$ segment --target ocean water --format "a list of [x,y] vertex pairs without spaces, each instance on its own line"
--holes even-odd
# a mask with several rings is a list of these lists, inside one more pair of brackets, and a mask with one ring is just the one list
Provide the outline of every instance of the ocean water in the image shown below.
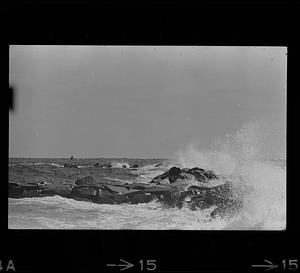
[[[149,229],[153,230],[170,229],[214,230],[231,229],[255,229],[280,230],[285,228],[285,167],[282,162],[257,162],[239,169],[239,173],[248,184],[254,185],[256,190],[249,198],[243,211],[231,219],[211,219],[209,215],[214,208],[198,211],[192,211],[185,207],[181,209],[163,207],[160,203],[154,202],[133,205],[129,204],[114,205],[104,204],[98,204],[64,198],[59,196],[16,199],[9,198],[9,216],[8,221],[10,229]],[[105,159],[78,159],[77,162],[82,162],[82,168],[78,169],[62,168],[63,159],[10,159],[10,182],[16,182],[22,179],[28,181],[38,181],[45,180],[51,183],[72,183],[79,177],[91,174],[95,176],[101,177],[105,180],[131,182],[136,181],[147,183],[155,176],[162,173],[171,166],[181,164],[170,160],[147,160],[126,159],[127,164],[131,165],[139,162],[142,166],[135,170],[121,168],[125,160],[118,161],[120,166],[115,166],[114,170],[89,168],[87,166],[96,161],[101,163]],[[152,161],[156,164],[160,163],[164,164],[156,169]]]
[[[63,168],[63,164],[70,159],[36,158],[9,158],[9,182],[16,182],[20,183],[44,181],[54,184],[70,185],[78,178],[91,175],[104,181],[135,182],[149,183],[151,179],[167,170],[172,166],[185,167],[199,167],[212,170],[216,173],[225,175],[240,183],[251,186],[254,190],[245,197],[243,210],[229,218],[219,218],[211,219],[210,214],[214,207],[203,210],[192,211],[185,207],[181,209],[163,207],[160,203],[153,201],[149,203],[112,205],[106,204],[98,204],[64,198],[59,196],[37,198],[9,199],[8,228],[13,229],[134,229],[167,230],[171,229],[186,230],[284,230],[286,226],[286,164],[284,158],[267,159],[261,156],[261,150],[253,139],[253,129],[250,125],[247,135],[244,128],[228,140],[220,142],[211,149],[204,152],[200,151],[191,144],[171,159],[134,159],[122,158],[74,159],[74,163],[79,165],[80,169]],[[93,168],[94,163],[112,163],[113,168]],[[136,169],[123,168],[124,165],[131,166],[135,164],[140,166]],[[160,162],[159,168],[154,166]]]

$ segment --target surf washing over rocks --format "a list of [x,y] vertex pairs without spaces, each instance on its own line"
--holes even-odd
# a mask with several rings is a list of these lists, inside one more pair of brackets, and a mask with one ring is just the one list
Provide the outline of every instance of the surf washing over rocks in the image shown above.
[[236,215],[230,219],[224,228],[243,229],[250,228],[272,230],[280,230],[285,229],[286,223],[286,162],[285,158],[268,158],[268,148],[266,148],[268,142],[273,136],[264,129],[264,121],[245,124],[238,132],[232,135],[227,135],[225,139],[216,141],[213,151],[204,152],[200,152],[191,144],[183,151],[178,154],[178,162],[180,166],[186,167],[194,165],[200,165],[206,168],[214,170],[215,173],[229,175],[227,176],[238,178],[240,184],[246,185],[252,188],[251,192],[244,196],[243,209]]
[[10,159],[9,170],[10,195],[9,202],[9,228],[89,229],[193,229],[206,230],[237,229],[280,230],[285,229],[286,221],[286,168],[284,159],[268,158],[264,152],[264,132],[259,123],[248,123],[235,134],[218,141],[209,151],[199,151],[196,144],[190,144],[172,159],[74,159],[71,163],[66,159]]

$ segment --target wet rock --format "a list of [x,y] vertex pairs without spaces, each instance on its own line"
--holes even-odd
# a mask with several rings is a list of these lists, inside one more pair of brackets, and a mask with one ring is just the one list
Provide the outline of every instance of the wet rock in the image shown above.
[[205,173],[205,176],[209,179],[218,179],[218,176],[216,174],[215,175],[213,171],[209,170],[208,169]]
[[24,188],[20,185],[16,183],[9,183],[8,194],[9,198],[15,198],[19,196],[24,192]]
[[151,194],[140,191],[135,191],[137,192],[134,192],[126,194],[130,203],[134,204],[143,203],[147,203],[153,200],[154,197]]
[[195,178],[197,180],[202,182],[207,180],[207,176],[205,176],[205,172],[204,169],[198,168],[193,168],[189,170],[188,169],[187,173],[192,174]]
[[163,165],[160,163],[156,164],[155,163],[154,167],[159,167]]
[[158,176],[158,177],[153,178],[153,180],[149,182],[150,184],[159,185],[163,185],[170,184],[168,177],[162,177]]
[[150,183],[159,184],[165,179],[167,178],[171,184],[172,183],[175,182],[179,177],[179,175],[181,172],[180,168],[176,167],[173,167],[166,172],[154,178]]
[[64,167],[67,168],[77,168],[79,167],[75,164],[71,163],[64,163]]
[[130,185],[130,188],[134,189],[143,190],[147,188],[147,185],[143,183],[134,183]]
[[71,190],[70,195],[72,198],[75,197],[85,198],[89,200],[94,202],[96,199],[101,197],[102,191],[102,187],[98,185],[98,184],[94,177],[92,176],[86,176],[76,180]]
[[112,166],[112,164],[111,163],[107,163],[101,164],[97,162],[98,163],[96,163],[92,166],[99,168],[111,168]]
[[177,179],[184,180],[191,180],[195,179],[194,175],[190,173],[182,172],[181,172],[178,177]]
[[192,198],[190,202],[190,209],[192,210],[196,210],[197,208],[201,210],[208,208],[214,205],[215,205],[216,202],[215,201],[209,193],[205,190],[206,191],[202,191]]
[[196,177],[196,179],[200,181],[207,180],[216,179],[218,178],[217,175],[214,174],[213,171],[209,170],[205,170],[200,168],[193,168],[188,171],[188,172],[192,174]]
[[201,168],[196,167],[191,169],[187,168],[181,169],[177,167],[173,167],[166,172],[154,178],[153,179],[150,183],[159,184],[161,184],[163,180],[168,179],[170,183],[171,184],[179,180],[187,181],[190,180],[196,180],[200,182],[206,182],[213,179],[217,179],[217,176],[211,171],[207,171]]
[[159,196],[159,201],[165,206],[169,208],[175,208],[173,207],[182,208],[185,197],[184,193],[180,191],[174,190],[176,191],[170,191]]
[[49,186],[50,184],[50,183],[43,181],[39,181],[41,182],[29,182],[26,184],[36,186],[39,188],[45,188]]
[[181,169],[177,167],[173,167],[169,170],[168,175],[168,176],[170,183],[173,183],[180,177]]
[[65,187],[60,187],[58,188],[47,188],[42,190],[39,194],[39,196],[43,197],[48,196],[53,196],[57,195],[63,197],[70,197],[71,195],[71,190],[69,188]]
[[116,200],[115,200],[113,196],[105,195],[104,195],[100,198],[93,198],[93,200],[91,200],[95,203],[100,204],[118,204]]
[[151,187],[147,187],[147,188],[143,190],[143,192],[152,194],[153,195],[158,195],[156,196],[166,194],[176,191],[176,189],[171,187],[161,186],[153,186]]
[[39,187],[41,186],[33,185],[22,185],[15,183],[9,183],[9,197],[12,198],[16,198],[35,197],[39,197],[41,192],[42,192],[43,188]]
[[97,187],[93,186],[88,186],[84,185],[82,186],[78,186],[72,189],[71,195],[83,196],[87,196],[92,197],[100,196],[99,189]]
[[[216,207],[212,216],[219,215],[223,215],[231,211],[235,212],[241,208],[242,200],[240,196],[234,195],[234,189],[233,185],[224,179],[218,180],[219,177],[211,171],[196,167],[191,169],[187,168],[181,169],[177,167],[174,167],[166,172],[154,178],[151,182],[151,184],[156,184],[155,188],[162,188],[162,182],[168,179],[170,183],[169,186],[174,188],[174,191],[163,192],[157,196],[159,201],[168,207],[174,207],[181,208],[183,205],[189,207],[191,210],[204,209],[214,206]],[[215,183],[216,180],[223,183]],[[147,188],[143,191],[149,190]]]
[[39,197],[44,190],[48,188],[49,184],[50,186],[52,184],[43,181],[41,182],[30,182],[22,184],[14,183],[9,183],[9,197],[14,198],[34,197]]
[[120,185],[105,185],[105,189],[106,189],[113,193],[122,194],[128,193],[130,192],[130,188]]
[[100,167],[103,168],[112,168],[112,164],[110,163],[104,163],[106,164],[101,164]]
[[87,176],[80,178],[75,181],[75,185],[79,186],[83,186],[83,185],[87,186],[92,185],[97,185],[97,182],[93,176]]
[[128,196],[123,194],[119,194],[121,195],[116,195],[113,197],[116,203],[120,204],[125,203],[129,203],[130,201]]

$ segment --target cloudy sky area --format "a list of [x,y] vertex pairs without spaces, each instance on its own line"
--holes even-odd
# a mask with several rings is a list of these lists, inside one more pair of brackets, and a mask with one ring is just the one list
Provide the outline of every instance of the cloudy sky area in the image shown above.
[[16,110],[10,113],[9,134],[9,157],[69,157],[72,153],[77,157],[120,157],[167,158],[190,143],[196,143],[199,149],[208,149],[216,140],[238,131],[244,124],[263,120],[274,139],[269,141],[275,156],[282,156],[285,152],[286,72],[287,48],[273,47],[132,47],[89,46],[10,46],[10,83],[16,90]]

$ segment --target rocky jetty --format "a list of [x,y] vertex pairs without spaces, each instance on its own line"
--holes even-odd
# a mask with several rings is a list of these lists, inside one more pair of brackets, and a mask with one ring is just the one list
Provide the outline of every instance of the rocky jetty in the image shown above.
[[215,174],[211,171],[196,167],[194,168],[183,168],[173,167],[164,173],[152,179],[151,183],[130,183],[108,182],[99,181],[93,176],[85,176],[78,179],[71,185],[53,185],[48,183],[42,182],[28,184],[9,183],[9,198],[37,197],[58,195],[63,197],[103,204],[113,204],[130,203],[132,204],[145,203],[155,200],[162,203],[166,207],[176,207],[178,208],[187,207],[193,210],[200,210],[211,207],[215,207],[211,215],[214,217],[218,215],[222,216],[234,213],[242,208],[243,204],[241,190],[238,195],[235,187],[232,182],[228,181],[223,177]]

